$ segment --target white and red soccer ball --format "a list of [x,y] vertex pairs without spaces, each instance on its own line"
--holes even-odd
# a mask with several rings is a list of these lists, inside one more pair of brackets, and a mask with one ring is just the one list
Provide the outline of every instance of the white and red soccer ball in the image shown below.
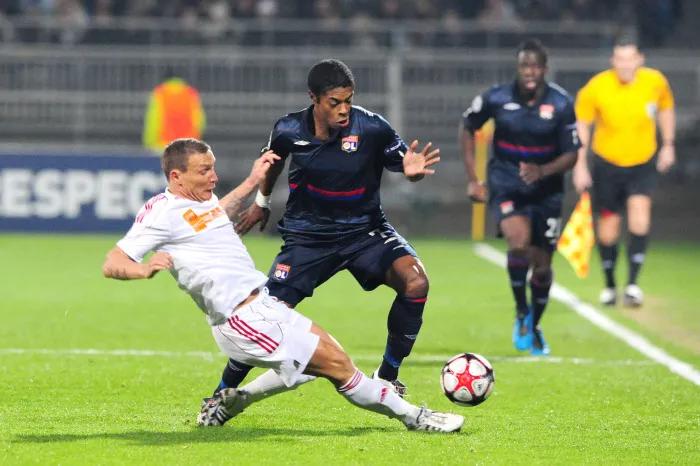
[[446,362],[441,375],[441,384],[445,395],[452,402],[460,406],[476,406],[485,401],[493,391],[495,380],[493,368],[487,359],[480,355],[472,353],[463,353],[453,357]]

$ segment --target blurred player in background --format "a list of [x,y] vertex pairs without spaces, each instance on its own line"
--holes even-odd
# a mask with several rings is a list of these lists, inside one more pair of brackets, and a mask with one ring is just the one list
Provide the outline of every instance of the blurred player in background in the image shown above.
[[165,75],[165,80],[154,89],[150,96],[144,120],[143,143],[145,148],[160,156],[165,148],[171,141],[181,138],[201,138],[206,126],[206,118],[198,90],[176,75],[172,69],[168,69]]
[[[643,303],[643,292],[636,282],[645,257],[651,218],[651,196],[657,181],[657,172],[664,173],[675,163],[675,119],[673,94],[664,75],[656,70],[643,67],[644,59],[635,41],[623,37],[614,47],[611,62],[613,67],[594,76],[578,94],[576,108],[582,145],[574,174],[574,183],[579,193],[592,187],[593,209],[598,214],[597,229],[598,244],[605,278],[605,287],[599,296],[603,305],[615,305],[617,301],[617,289],[614,275],[621,227],[621,214],[626,207],[629,238],[627,251],[629,266],[628,282],[624,292],[624,304],[637,307]],[[592,123],[596,126],[591,146],[594,157],[592,173],[588,165],[587,153]],[[655,162],[653,158],[657,150],[656,122],[657,116],[661,132],[662,144]]]
[[[560,232],[562,203],[564,195],[564,173],[572,169],[575,163],[579,145],[573,101],[563,89],[545,81],[548,57],[545,49],[538,40],[527,40],[517,50],[517,75],[514,82],[497,85],[475,98],[471,106],[464,114],[459,135],[467,170],[469,198],[475,202],[485,202],[488,197],[490,207],[508,244],[508,271],[516,306],[516,317],[513,332],[513,343],[519,351],[530,350],[533,355],[545,355],[551,353],[539,324],[548,302],[549,292],[553,277],[551,263]],[[474,144],[474,132],[480,129],[490,118],[494,118],[493,156],[489,163],[487,185],[477,178],[475,171]],[[527,276],[530,266],[533,270],[530,280],[531,304],[528,304],[526,286]]]
[[[429,287],[428,277],[414,250],[388,223],[381,207],[380,188],[383,171],[403,172],[410,181],[418,181],[435,170],[428,168],[439,161],[438,149],[430,151],[430,142],[418,153],[418,140],[408,148],[384,118],[352,104],[355,87],[354,78],[349,68],[341,61],[329,59],[317,63],[310,70],[307,83],[312,104],[304,110],[286,115],[278,120],[269,136],[268,147],[282,158],[282,163],[275,164],[262,182],[255,201],[236,224],[236,230],[243,236],[258,222],[262,231],[269,219],[270,195],[285,162],[289,160],[289,195],[284,214],[277,226],[285,241],[269,272],[268,288],[271,295],[293,307],[314,293],[314,289],[342,270],[349,270],[364,290],[370,291],[385,284],[398,292],[388,315],[388,336],[383,360],[373,375],[403,396],[406,388],[398,379],[399,365],[410,353],[420,330]],[[250,369],[230,360],[223,373],[219,388],[237,387]]]
[[[249,176],[242,184],[220,200],[212,193],[218,180],[214,168],[215,158],[208,144],[194,139],[182,139],[172,142],[164,151],[162,163],[168,182],[167,189],[147,202],[140,210],[131,229],[108,254],[102,270],[106,277],[123,280],[151,278],[160,270],[169,270],[182,290],[187,292],[205,314],[219,348],[229,357],[241,363],[271,369],[243,388],[222,390],[206,403],[197,420],[203,426],[222,425],[254,402],[296,387],[319,376],[330,380],[339,392],[354,405],[402,421],[409,430],[448,432],[460,429],[464,421],[462,416],[440,413],[411,405],[379,381],[367,378],[351,361],[334,339],[310,320],[268,294],[265,275],[255,269],[253,261],[232,226],[231,219],[238,214],[245,199],[256,189],[278,157],[271,151],[265,152],[255,163]],[[144,256],[151,251],[155,252],[146,263],[142,263]]]

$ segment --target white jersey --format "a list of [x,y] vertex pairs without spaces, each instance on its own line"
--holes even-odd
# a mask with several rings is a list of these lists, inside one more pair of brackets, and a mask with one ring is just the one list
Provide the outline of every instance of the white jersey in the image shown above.
[[235,306],[245,300],[253,290],[265,284],[267,280],[266,275],[255,269],[254,263],[247,250],[233,228],[232,224],[215,195],[208,201],[200,202],[175,196],[167,190],[146,202],[137,215],[134,223],[126,235],[116,245],[135,261],[140,263],[149,251],[169,253],[174,261],[170,271],[181,289],[187,292],[206,315],[210,325],[218,325],[226,322],[233,313]]

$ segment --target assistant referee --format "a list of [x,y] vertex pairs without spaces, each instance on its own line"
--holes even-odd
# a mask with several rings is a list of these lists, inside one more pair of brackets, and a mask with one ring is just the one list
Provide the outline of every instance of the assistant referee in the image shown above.
[[[657,181],[658,173],[665,173],[675,162],[674,138],[675,134],[674,98],[666,78],[659,70],[643,67],[644,57],[635,41],[627,38],[619,40],[614,47],[611,59],[612,68],[596,75],[581,89],[577,97],[575,109],[577,114],[579,137],[582,144],[574,172],[574,185],[580,193],[592,187],[593,208],[597,215],[597,238],[606,284],[600,295],[600,302],[605,305],[615,305],[618,297],[614,275],[621,227],[621,212],[627,208],[629,237],[628,248],[629,275],[624,294],[624,305],[641,306],[644,296],[637,280],[647,250],[651,210],[651,196]],[[593,123],[595,130],[592,141],[592,170],[588,167],[587,151]],[[656,128],[657,118],[663,142],[655,160],[658,147]]]

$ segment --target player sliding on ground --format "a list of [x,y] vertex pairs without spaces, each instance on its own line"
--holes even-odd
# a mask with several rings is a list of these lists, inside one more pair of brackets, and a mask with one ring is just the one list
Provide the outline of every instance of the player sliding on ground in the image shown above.
[[[254,402],[297,387],[320,376],[332,382],[340,394],[356,406],[399,420],[410,430],[449,432],[458,431],[464,422],[463,416],[436,412],[410,404],[380,381],[366,377],[354,364],[333,338],[309,319],[268,294],[266,287],[267,276],[255,269],[253,261],[234,229],[231,220],[240,212],[242,203],[255,190],[279,157],[271,151],[265,152],[254,164],[250,175],[243,183],[220,200],[212,193],[218,180],[214,168],[215,158],[208,144],[194,139],[179,139],[171,143],[164,151],[161,164],[168,181],[167,189],[147,202],[139,212],[131,229],[108,254],[102,270],[106,277],[122,280],[150,278],[161,270],[169,270],[182,290],[187,292],[205,314],[219,348],[230,358],[243,364],[271,369],[244,387],[223,389],[207,402],[198,418],[199,425],[222,425]],[[155,252],[146,263],[141,261],[149,251]]]

